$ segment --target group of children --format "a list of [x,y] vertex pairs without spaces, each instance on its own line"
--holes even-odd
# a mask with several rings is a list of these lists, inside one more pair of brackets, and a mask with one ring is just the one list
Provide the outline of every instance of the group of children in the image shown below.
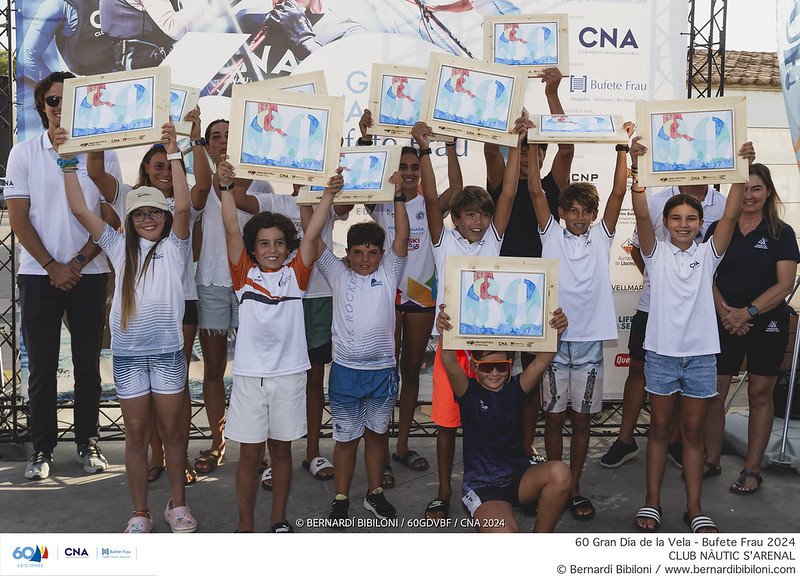
[[[536,531],[551,531],[565,505],[582,521],[595,516],[594,504],[581,494],[579,482],[588,447],[591,415],[600,410],[603,396],[603,341],[617,338],[609,270],[610,248],[627,185],[630,152],[633,201],[641,247],[654,286],[647,335],[647,389],[651,396],[652,414],[647,460],[647,498],[634,521],[641,530],[656,530],[661,522],[660,491],[671,421],[679,393],[683,396],[681,419],[688,522],[693,531],[717,531],[711,519],[701,513],[700,490],[703,468],[702,426],[709,398],[715,395],[714,353],[718,351],[712,299],[712,276],[729,242],[742,200],[744,185],[732,185],[724,214],[709,242],[698,247],[693,241],[702,223],[702,207],[685,194],[667,201],[663,216],[670,242],[656,241],[644,191],[638,187],[636,164],[647,149],[635,138],[630,146],[617,146],[613,187],[598,225],[599,195],[592,184],[573,184],[560,191],[558,213],[563,225],[553,217],[535,161],[528,164],[527,185],[542,242],[542,256],[559,259],[559,306],[548,323],[560,335],[557,353],[540,353],[519,374],[512,376],[513,356],[505,352],[436,350],[432,417],[438,426],[437,453],[440,492],[425,511],[431,517],[447,516],[457,428],[463,428],[464,471],[462,500],[468,511],[487,530],[517,530],[513,506],[537,505]],[[328,389],[335,444],[333,462],[336,493],[328,515],[333,524],[346,525],[358,443],[363,436],[368,486],[362,505],[380,519],[397,517],[383,491],[389,422],[399,393],[395,351],[396,295],[406,266],[410,228],[402,177],[394,173],[393,237],[387,246],[385,230],[375,222],[352,225],[347,234],[347,261],[339,261],[323,239],[335,196],[344,183],[340,169],[331,177],[316,208],[301,207],[302,235],[292,220],[277,212],[260,210],[241,229],[234,169],[222,152],[213,182],[218,189],[230,277],[240,309],[226,437],[241,444],[236,479],[238,532],[253,532],[259,468],[267,445],[271,459],[272,532],[292,532],[286,511],[291,479],[291,443],[307,434],[306,388],[309,359],[303,300],[313,269],[318,268],[332,289],[332,361]],[[173,494],[164,514],[173,531],[194,531],[198,525],[185,502],[181,475],[186,444],[179,434],[186,370],[181,322],[184,315],[183,276],[191,260],[189,191],[172,124],[162,127],[167,162],[171,165],[174,202],[169,207],[160,190],[145,185],[128,191],[121,234],[88,209],[75,173],[76,156],[59,158],[71,211],[108,255],[118,275],[111,317],[114,376],[126,426],[126,467],[135,511],[126,532],[148,532],[152,526],[147,501],[147,425],[152,398]],[[447,255],[498,256],[520,182],[520,154],[538,158],[538,146],[525,142],[530,119],[523,113],[513,125],[519,145],[510,148],[497,203],[483,187],[467,186],[455,191],[448,205],[454,229],[446,228],[431,159],[431,127],[417,122],[411,133],[419,148],[422,191],[437,277],[437,332],[453,329],[443,301]],[[525,403],[541,385],[548,462],[531,461],[524,440]],[[569,467],[562,463],[562,431],[568,404],[573,408]],[[739,154],[751,160],[755,153],[747,142]],[[57,130],[55,146],[66,141],[66,131]]]

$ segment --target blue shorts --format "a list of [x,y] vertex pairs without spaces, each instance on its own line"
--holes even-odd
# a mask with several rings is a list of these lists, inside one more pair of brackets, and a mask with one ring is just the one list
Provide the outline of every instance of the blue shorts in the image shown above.
[[716,358],[714,354],[696,356],[680,357],[665,356],[646,350],[645,370],[646,388],[647,393],[663,396],[667,396],[680,392],[683,396],[700,399],[713,398],[716,394]]
[[363,370],[348,368],[333,362],[330,369],[328,389],[329,395],[329,405],[333,423],[333,439],[340,442],[348,442],[360,438],[364,433],[365,427],[378,434],[383,434],[387,432],[396,401],[398,389],[398,375],[395,367],[371,370],[367,369]]
[[152,393],[165,394],[175,394],[183,392],[185,388],[188,366],[182,349],[174,352],[159,354],[135,356],[113,355],[113,375],[116,387],[118,399],[131,399]]
[[238,301],[232,287],[209,286],[197,285],[198,299],[197,303],[198,319],[198,326],[202,334],[204,332],[226,334],[231,330],[238,327]]

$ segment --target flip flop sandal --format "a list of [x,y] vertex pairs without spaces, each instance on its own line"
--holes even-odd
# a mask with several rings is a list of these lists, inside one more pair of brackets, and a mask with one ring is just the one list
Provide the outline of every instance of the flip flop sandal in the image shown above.
[[429,503],[426,508],[425,512],[426,518],[429,513],[443,513],[445,518],[447,518],[449,513],[449,502],[446,500],[437,498]]
[[163,471],[166,469],[165,466],[153,466],[148,471],[148,482],[151,483],[157,481],[160,477]]
[[[755,493],[763,482],[763,477],[759,474],[753,472],[746,469],[743,469],[735,483],[730,486],[730,491],[737,494],[744,495],[751,495]],[[756,487],[750,490],[745,489],[746,481],[748,477],[756,478],[757,482]]]
[[275,523],[271,527],[271,533],[293,533],[294,531],[292,527],[289,523],[284,521]]
[[[411,470],[419,472],[428,470],[429,466],[429,462],[422,456],[414,450],[409,450],[402,458],[396,453],[392,453],[392,460],[399,462]],[[414,466],[413,463],[420,460],[424,461],[422,466]]]
[[319,472],[327,468],[333,469],[333,465],[324,457],[318,456],[310,462],[304,460],[302,463],[303,468],[309,471],[313,477],[319,480],[324,481],[330,480],[334,478],[334,473],[327,475],[323,475]]
[[716,466],[708,460],[704,461],[704,467],[708,469],[706,469],[703,474],[703,479],[707,479],[721,475],[721,466]]
[[395,480],[391,466],[386,465],[383,472],[383,479],[381,485],[382,488],[386,489],[390,489],[395,487]]
[[199,457],[195,459],[195,468],[199,474],[209,474],[215,470],[222,461],[224,454],[218,450],[207,450],[201,452]]
[[[261,487],[265,490],[271,492],[272,488],[271,481],[272,483],[272,467],[268,467],[263,473],[261,477]],[[268,481],[271,484],[264,484]]]
[[705,529],[713,528],[715,534],[719,531],[714,523],[709,516],[701,514],[690,519],[687,511],[683,517],[684,522],[688,525],[693,533],[698,533],[700,530]]
[[[571,499],[568,505],[573,516],[577,520],[581,520],[581,521],[593,519],[596,513],[595,508],[589,499],[581,496]],[[578,513],[583,510],[590,510],[589,514],[580,514]]]
[[185,487],[196,483],[198,476],[196,469],[185,469]]
[[[635,526],[640,530],[647,532],[654,532],[658,530],[661,524],[662,509],[660,505],[657,509],[650,506],[644,506],[638,510],[634,520]],[[644,528],[635,521],[639,519],[650,519],[655,521],[655,526],[652,528]]]

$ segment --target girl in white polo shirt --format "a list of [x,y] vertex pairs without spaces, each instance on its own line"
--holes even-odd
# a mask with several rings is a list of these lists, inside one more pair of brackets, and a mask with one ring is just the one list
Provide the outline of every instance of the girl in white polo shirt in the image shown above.
[[[678,404],[678,392],[682,397],[680,413],[687,506],[684,520],[694,532],[717,532],[716,526],[707,515],[702,514],[701,493],[703,466],[703,426],[710,401],[716,394],[716,358],[719,348],[712,288],[714,273],[730,242],[741,208],[745,184],[732,184],[724,211],[710,242],[698,245],[693,242],[703,223],[702,205],[693,197],[685,194],[674,195],[666,204],[664,210],[664,226],[669,234],[669,243],[656,240],[644,190],[638,186],[637,169],[638,158],[648,150],[636,137],[631,145],[632,198],[641,249],[651,281],[651,301],[644,347],[646,351],[645,374],[651,405],[651,419],[646,458],[647,493],[645,504],[636,514],[635,523],[640,530],[656,531],[661,523],[660,490],[666,462],[671,423]],[[751,161],[755,156],[752,144],[748,142],[741,147],[738,155]]]
[[[125,532],[134,533],[151,532],[151,520],[147,500],[147,452],[150,433],[150,412],[151,398],[164,447],[172,495],[164,512],[172,532],[194,532],[198,525],[185,502],[183,470],[187,439],[181,428],[184,390],[187,366],[183,351],[184,292],[182,286],[182,275],[191,256],[189,190],[177,145],[174,125],[170,122],[162,126],[162,138],[172,170],[174,198],[174,216],[160,190],[145,186],[130,190],[126,199],[124,234],[115,231],[87,208],[75,171],[76,159],[59,158],[59,165],[64,172],[66,194],[72,213],[108,256],[116,272],[116,285],[110,317],[115,382],[126,429],[125,464],[134,510]],[[66,130],[58,129],[54,144],[59,145],[67,140]]]

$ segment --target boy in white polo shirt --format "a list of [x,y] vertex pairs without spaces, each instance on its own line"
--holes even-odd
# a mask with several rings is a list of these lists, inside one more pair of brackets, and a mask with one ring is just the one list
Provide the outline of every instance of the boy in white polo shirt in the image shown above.
[[[743,183],[732,184],[724,212],[710,241],[697,245],[694,240],[703,223],[703,208],[694,196],[679,194],[669,199],[664,207],[663,222],[669,234],[669,242],[657,241],[646,197],[637,180],[637,158],[647,151],[636,137],[631,146],[632,198],[642,255],[651,281],[651,300],[644,346],[646,351],[645,374],[651,406],[651,419],[647,450],[647,492],[644,506],[636,513],[635,524],[640,530],[657,531],[661,521],[660,490],[667,458],[667,444],[680,393],[680,421],[683,443],[683,465],[688,507],[683,519],[694,532],[717,532],[717,527],[707,515],[702,514],[701,495],[704,454],[703,429],[710,401],[716,394],[716,354],[720,350],[712,288],[715,271],[729,245],[741,208],[745,187]],[[752,144],[748,142],[738,151],[740,156],[752,162],[755,156]]]
[[591,226],[598,216],[599,196],[595,187],[588,183],[572,184],[562,191],[559,198],[559,216],[566,223],[564,228],[549,214],[548,201],[541,184],[538,164],[529,165],[529,190],[537,218],[543,248],[542,257],[559,259],[559,305],[572,321],[562,336],[555,359],[545,373],[542,386],[542,405],[546,413],[545,443],[548,460],[562,460],[562,435],[568,401],[571,402],[572,439],[570,444],[571,492],[568,505],[576,520],[590,520],[596,515],[592,501],[580,494],[579,482],[588,449],[592,414],[601,411],[603,395],[603,341],[617,339],[616,320],[609,272],[610,250],[627,183],[626,146],[617,146],[617,158],[612,190],[599,225]]
[[[382,486],[385,453],[388,448],[388,427],[397,396],[398,384],[394,346],[396,292],[404,271],[410,230],[403,194],[394,197],[395,238],[384,257],[385,231],[375,222],[357,223],[347,231],[348,268],[323,242],[319,242],[317,265],[331,287],[333,298],[333,322],[332,326],[333,360],[330,370],[328,390],[331,415],[333,420],[335,497],[331,505],[329,518],[340,523],[337,527],[345,527],[349,509],[349,489],[355,465],[357,447],[362,435],[365,441],[365,459],[369,491],[362,505],[380,519],[396,517],[396,510],[384,497]],[[396,172],[391,178],[392,183],[400,179]],[[311,209],[303,207],[306,216]]]

